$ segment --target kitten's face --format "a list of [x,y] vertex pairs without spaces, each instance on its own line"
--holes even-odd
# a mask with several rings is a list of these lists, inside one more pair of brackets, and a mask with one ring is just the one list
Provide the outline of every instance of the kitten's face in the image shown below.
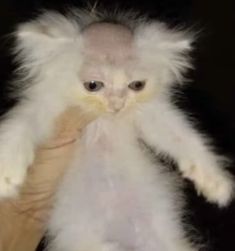
[[117,25],[105,24],[99,24],[89,30],[85,34],[85,39],[82,56],[82,63],[81,68],[78,74],[79,78],[79,89],[76,93],[77,97],[77,102],[85,109],[100,114],[108,113],[111,114],[120,114],[138,107],[138,105],[152,99],[156,92],[156,85],[153,84],[153,80],[149,76],[151,75],[148,70],[144,67],[144,63],[138,58],[133,41],[132,35],[129,30]]
[[156,92],[156,84],[154,87],[153,81],[148,77],[146,73],[137,67],[134,67],[134,62],[130,62],[122,66],[114,66],[103,63],[94,62],[84,63],[79,75],[80,76],[78,89],[76,93],[78,104],[87,110],[100,114],[106,113],[117,114],[123,113],[138,107],[139,104],[151,100]]

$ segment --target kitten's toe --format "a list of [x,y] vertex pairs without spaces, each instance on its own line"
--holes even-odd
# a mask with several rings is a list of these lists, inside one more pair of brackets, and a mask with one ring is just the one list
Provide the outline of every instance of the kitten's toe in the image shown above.
[[223,172],[220,173],[222,174],[214,175],[208,175],[208,177],[205,177],[203,182],[199,182],[198,186],[198,192],[203,194],[209,202],[216,203],[221,207],[223,207],[229,204],[232,199],[234,190],[234,183],[227,173]]
[[19,189],[19,187],[23,184],[26,174],[27,168],[21,168],[16,165],[14,166],[4,166],[0,165],[0,199],[8,198],[9,197],[13,197],[17,196]]
[[33,161],[34,157],[34,150],[32,146],[26,142],[22,142],[20,145],[16,144],[15,145],[11,144],[7,144],[6,142],[1,142],[2,146],[6,146],[0,148],[0,199],[17,196],[19,188],[23,183],[29,166]]
[[193,182],[198,193],[204,195],[204,196],[208,202],[215,203],[222,207],[228,205],[232,199],[234,194],[234,182],[230,175],[225,171],[221,169],[217,168],[202,168],[195,165],[192,165],[183,171],[183,176]]

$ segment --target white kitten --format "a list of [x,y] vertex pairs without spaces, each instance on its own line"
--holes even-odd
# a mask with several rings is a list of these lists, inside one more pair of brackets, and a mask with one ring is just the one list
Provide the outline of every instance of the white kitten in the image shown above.
[[[1,125],[0,132],[0,197],[13,196],[24,179],[28,166],[32,163],[34,156],[34,149],[52,133],[54,119],[69,106],[79,105],[84,111],[97,113],[101,120],[94,121],[95,133],[88,128],[83,137],[86,143],[80,145],[71,169],[72,177],[69,173],[60,192],[51,224],[53,235],[58,236],[62,230],[62,237],[55,237],[55,243],[59,243],[82,238],[86,247],[89,236],[77,237],[78,230],[94,237],[94,232],[107,230],[108,224],[99,228],[100,224],[107,222],[105,216],[99,211],[103,208],[98,199],[98,206],[89,210],[92,200],[96,198],[90,190],[89,171],[98,175],[97,168],[101,171],[100,175],[107,176],[110,181],[117,179],[116,196],[120,196],[120,202],[126,199],[126,191],[132,188],[130,196],[136,198],[133,205],[127,205],[129,212],[113,210],[113,219],[123,216],[127,220],[133,211],[133,220],[138,222],[139,214],[138,210],[142,209],[142,203],[147,203],[143,208],[143,222],[137,224],[137,228],[148,225],[151,221],[156,222],[148,229],[155,238],[149,238],[148,250],[154,249],[169,250],[192,250],[185,240],[179,217],[180,204],[173,206],[178,199],[177,193],[173,193],[174,181],[167,175],[161,172],[161,167],[158,163],[153,169],[153,164],[136,143],[138,137],[157,151],[164,151],[175,159],[183,176],[191,180],[199,193],[203,194],[207,200],[224,207],[231,199],[233,194],[233,181],[223,167],[223,159],[213,152],[206,137],[196,132],[186,117],[169,102],[170,88],[175,82],[182,82],[182,74],[190,66],[187,55],[191,47],[191,37],[184,32],[168,29],[163,23],[143,21],[130,16],[120,15],[116,19],[120,24],[101,22],[107,18],[74,11],[73,15],[66,17],[56,12],[47,12],[35,20],[20,26],[16,32],[18,60],[22,63],[21,70],[25,75],[26,87],[22,92],[22,101],[11,111]],[[130,228],[129,244],[142,249],[142,244],[137,244],[133,225],[125,223],[122,227]],[[119,247],[108,245],[103,246],[103,234],[90,242],[97,248],[111,250]],[[102,199],[114,209],[118,199],[112,201],[112,195],[106,194]],[[102,182],[98,179],[94,181],[94,189],[103,194]],[[84,179],[75,177],[81,172]],[[121,230],[113,236],[117,240]],[[141,180],[137,175],[139,171],[143,175]],[[83,192],[89,195],[85,202]],[[78,224],[88,229],[77,228]],[[71,242],[71,251],[76,249]],[[102,156],[107,156],[107,162],[105,162]],[[76,225],[71,223],[77,217]],[[145,232],[141,229],[144,241]],[[149,210],[156,213],[148,215]],[[156,179],[151,180],[154,173]],[[99,220],[97,215],[104,217]],[[159,237],[159,242],[153,239]],[[93,150],[98,151],[94,156]],[[110,188],[107,184],[105,190]],[[83,185],[86,189],[81,191]],[[84,156],[79,154],[84,151]],[[161,217],[163,222],[159,223]],[[77,215],[81,209],[81,214]],[[166,227],[163,232],[162,227]]]

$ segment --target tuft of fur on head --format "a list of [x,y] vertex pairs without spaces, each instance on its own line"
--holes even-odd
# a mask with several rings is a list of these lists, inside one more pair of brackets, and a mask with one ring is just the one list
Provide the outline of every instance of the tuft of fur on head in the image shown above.
[[145,58],[146,62],[150,65],[155,68],[156,72],[160,72],[163,78],[162,81],[168,84],[183,83],[184,78],[183,77],[184,73],[190,68],[192,68],[189,55],[192,49],[192,45],[194,38],[193,34],[186,31],[176,29],[172,29],[168,28],[166,24],[160,22],[154,21],[146,22],[137,27],[136,32],[136,38],[140,53],[141,53],[141,57]]
[[[34,20],[20,25],[15,33],[17,41],[17,45],[15,49],[17,58],[21,65],[19,70],[22,70],[37,83],[41,82],[40,91],[49,91],[67,84],[67,91],[61,95],[71,96],[72,92],[74,97],[70,97],[71,99],[78,98],[88,101],[85,105],[89,110],[88,104],[94,104],[89,109],[107,110],[107,103],[102,97],[91,95],[84,92],[83,86],[79,74],[80,69],[85,60],[82,52],[84,40],[84,31],[92,25],[96,23],[107,23],[118,24],[124,26],[131,31],[133,38],[133,45],[135,53],[135,60],[130,68],[131,62],[116,67],[122,75],[121,79],[125,79],[126,83],[120,83],[126,85],[132,81],[139,80],[147,80],[147,87],[141,95],[131,96],[132,100],[129,102],[131,106],[139,102],[146,102],[153,98],[156,93],[166,92],[172,84],[183,82],[183,76],[186,70],[191,67],[188,54],[192,48],[193,37],[189,33],[175,29],[169,29],[166,24],[156,21],[149,21],[145,18],[130,12],[125,13],[117,11],[110,13],[72,9],[64,16],[58,12],[50,11],[45,11]],[[108,61],[103,67],[112,76],[116,75]],[[34,92],[36,96],[39,89],[31,91],[34,88],[29,88],[31,97]],[[133,79],[127,79],[131,74]],[[84,99],[84,95],[89,97]],[[77,91],[78,95],[74,95]]]

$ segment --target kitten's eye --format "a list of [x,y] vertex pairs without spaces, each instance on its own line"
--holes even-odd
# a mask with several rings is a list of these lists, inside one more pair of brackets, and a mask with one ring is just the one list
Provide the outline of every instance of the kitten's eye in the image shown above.
[[86,82],[85,81],[84,86],[87,90],[91,92],[95,92],[98,91],[104,87],[104,83],[100,81],[88,81],[90,82]]
[[143,89],[144,88],[146,83],[144,82],[146,81],[135,81],[131,82],[128,86],[129,88],[135,91],[139,91]]

